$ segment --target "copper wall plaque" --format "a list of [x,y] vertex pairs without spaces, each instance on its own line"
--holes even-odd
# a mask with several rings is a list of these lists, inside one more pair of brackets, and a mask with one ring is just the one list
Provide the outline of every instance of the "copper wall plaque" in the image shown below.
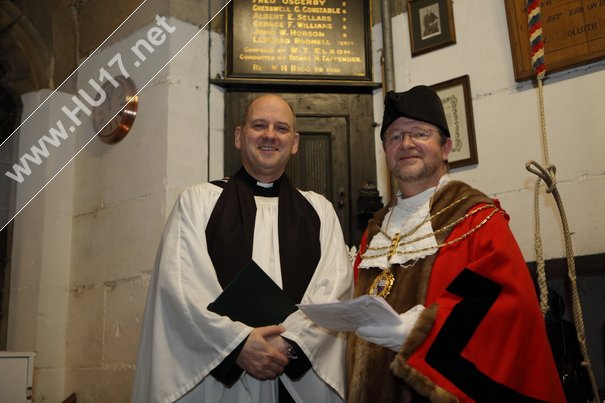
[[369,0],[232,0],[228,7],[227,28],[227,78],[270,78],[328,80],[371,80],[370,39],[370,11]]
[[[605,57],[605,0],[542,0],[541,5],[541,18],[543,30],[546,72],[558,71],[574,66],[598,60]],[[518,82],[534,76],[531,64],[531,55],[528,32],[528,25],[526,9],[526,0],[505,0],[505,4],[513,59],[515,78]]]

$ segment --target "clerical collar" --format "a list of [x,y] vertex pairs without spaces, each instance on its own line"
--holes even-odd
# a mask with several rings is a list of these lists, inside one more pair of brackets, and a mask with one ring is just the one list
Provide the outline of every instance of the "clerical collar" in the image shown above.
[[266,183],[259,181],[251,175],[244,169],[243,171],[244,175],[244,179],[247,184],[251,186],[254,196],[271,197],[279,197],[279,192],[280,184],[282,177],[271,183]]

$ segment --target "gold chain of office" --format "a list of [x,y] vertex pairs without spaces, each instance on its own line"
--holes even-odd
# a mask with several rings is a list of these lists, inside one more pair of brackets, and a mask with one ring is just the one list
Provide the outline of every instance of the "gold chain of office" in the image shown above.
[[[397,233],[391,236],[381,229],[378,230],[391,240],[391,244],[387,246],[377,247],[367,247],[368,251],[372,250],[377,251],[382,250],[386,250],[386,252],[369,255],[365,252],[362,256],[363,259],[373,259],[386,256],[389,261],[394,254],[405,254],[422,252],[449,246],[466,238],[486,224],[495,214],[503,211],[494,204],[486,204],[467,213],[458,219],[437,230],[407,241],[402,242],[405,238],[415,233],[423,224],[446,211],[467,198],[467,196],[457,200],[436,213],[426,218],[418,225],[411,230],[404,234]],[[454,239],[434,246],[404,251],[399,251],[398,248],[402,246],[408,245],[438,234],[458,224],[469,217],[487,208],[493,208],[493,211],[478,224],[465,233]]]

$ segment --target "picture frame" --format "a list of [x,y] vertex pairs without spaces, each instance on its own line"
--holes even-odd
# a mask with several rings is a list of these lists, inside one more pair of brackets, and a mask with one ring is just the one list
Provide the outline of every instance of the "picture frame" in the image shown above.
[[441,99],[443,104],[453,145],[448,159],[450,168],[456,168],[471,165],[478,164],[478,157],[475,134],[470,82],[469,75],[459,77],[442,82],[431,86],[437,93]]
[[[282,6],[266,6],[255,3],[274,4],[275,0],[254,1],[248,0],[230,0],[226,8],[225,29],[226,41],[225,64],[225,79],[253,81],[258,80],[275,80],[282,83],[286,80],[294,80],[298,83],[318,83],[323,81],[361,83],[372,83],[371,30],[371,0],[339,1],[334,0],[277,2]],[[327,3],[330,7],[316,8],[302,5]]]
[[[544,60],[548,72],[555,72],[605,59],[605,23],[605,2],[594,3],[590,2],[558,2],[549,0],[542,1],[540,7],[544,46]],[[528,27],[527,0],[504,0],[506,12],[515,80],[519,82],[536,77],[531,60],[530,36]]]
[[456,39],[452,5],[452,0],[414,0],[407,3],[409,30],[411,45],[411,53],[413,57],[441,48],[451,45],[456,44]]

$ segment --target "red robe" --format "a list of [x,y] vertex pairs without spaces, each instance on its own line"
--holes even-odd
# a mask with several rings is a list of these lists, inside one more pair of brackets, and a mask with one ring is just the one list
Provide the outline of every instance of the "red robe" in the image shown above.
[[[566,402],[555,366],[533,284],[522,255],[508,225],[508,216],[500,209],[483,225],[479,225],[498,208],[494,205],[466,218],[450,230],[435,236],[439,244],[457,239],[475,228],[481,226],[462,240],[440,249],[436,254],[420,260],[411,268],[394,268],[395,284],[386,299],[399,313],[404,312],[418,302],[430,308],[425,310],[399,352],[395,353],[351,335],[348,348],[349,402],[379,401],[412,402],[421,394],[433,402]],[[465,202],[432,220],[433,230],[441,228],[492,200],[465,184],[453,181],[447,184],[434,195],[431,215],[463,196],[469,196]],[[372,281],[381,269],[359,269],[355,295],[366,294]],[[387,209],[376,214],[376,222],[369,225],[367,245],[381,223]]]

